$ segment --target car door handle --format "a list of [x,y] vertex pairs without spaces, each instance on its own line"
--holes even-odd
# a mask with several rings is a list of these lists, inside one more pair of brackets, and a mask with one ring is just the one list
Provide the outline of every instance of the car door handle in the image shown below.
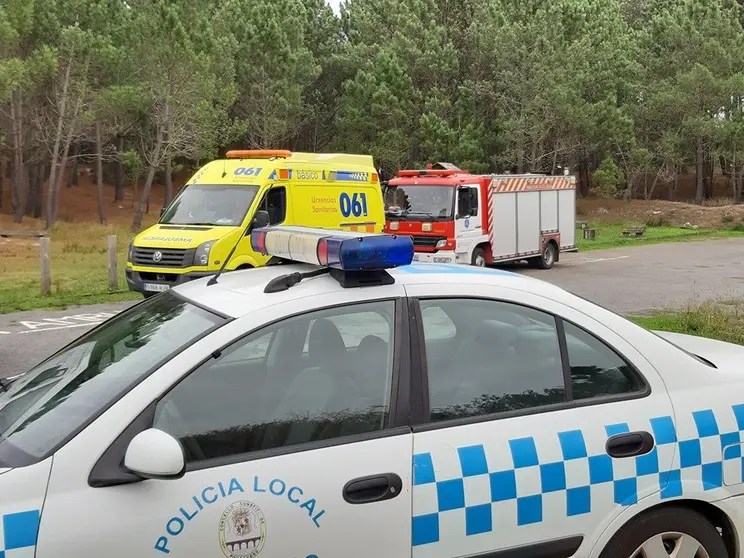
[[356,478],[347,482],[343,489],[343,497],[346,502],[352,504],[363,504],[387,500],[398,496],[402,489],[402,480],[396,473],[386,473]]
[[633,457],[643,455],[649,453],[653,448],[655,443],[652,435],[646,431],[634,431],[636,432],[623,433],[615,435],[609,438],[606,443],[606,453],[612,457],[619,458]]

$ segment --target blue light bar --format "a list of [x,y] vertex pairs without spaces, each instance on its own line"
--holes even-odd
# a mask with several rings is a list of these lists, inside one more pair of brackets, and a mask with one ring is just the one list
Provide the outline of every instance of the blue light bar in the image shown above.
[[279,258],[347,271],[378,270],[388,269],[411,264],[414,252],[412,238],[408,236],[340,231],[286,226],[257,228],[251,232],[251,245],[254,251]]

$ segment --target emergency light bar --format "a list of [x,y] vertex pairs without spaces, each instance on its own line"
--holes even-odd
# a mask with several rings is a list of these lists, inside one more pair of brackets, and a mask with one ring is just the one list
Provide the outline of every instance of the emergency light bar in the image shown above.
[[378,271],[411,264],[414,253],[412,237],[384,234],[351,232],[287,226],[257,228],[251,232],[251,246],[256,252],[282,259],[296,261],[344,271]]
[[282,158],[287,158],[291,156],[292,152],[288,150],[231,150],[226,153],[226,159],[248,159],[255,158],[259,159]]

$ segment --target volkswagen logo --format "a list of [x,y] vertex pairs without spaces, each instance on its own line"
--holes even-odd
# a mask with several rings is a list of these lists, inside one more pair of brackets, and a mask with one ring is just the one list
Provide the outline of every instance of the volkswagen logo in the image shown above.
[[152,257],[153,261],[156,262],[156,263],[161,261],[163,256],[162,252],[158,251],[155,251]]

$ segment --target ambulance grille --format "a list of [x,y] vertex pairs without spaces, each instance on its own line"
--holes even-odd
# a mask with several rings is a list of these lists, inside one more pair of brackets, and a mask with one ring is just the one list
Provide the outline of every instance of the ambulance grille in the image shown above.
[[[155,267],[165,267],[174,268],[187,267],[193,264],[193,250],[164,248],[152,248],[134,247],[133,254],[133,263],[138,266]],[[161,254],[160,259],[155,257],[158,252]]]
[[421,236],[414,235],[412,238],[414,247],[431,248],[435,248],[438,242],[442,240],[446,240],[446,237],[432,236]]

